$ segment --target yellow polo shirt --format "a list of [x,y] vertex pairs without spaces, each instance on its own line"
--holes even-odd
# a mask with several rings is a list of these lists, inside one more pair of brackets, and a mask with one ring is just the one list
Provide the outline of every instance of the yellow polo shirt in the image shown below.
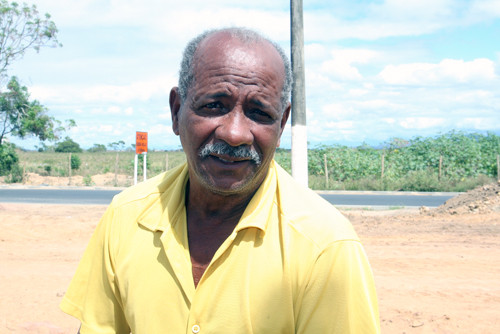
[[250,202],[234,231],[218,250],[196,288],[193,281],[188,244],[184,200],[188,176],[186,164],[129,189],[116,196],[104,215],[91,239],[68,290],[60,305],[63,311],[81,320],[81,333],[122,333],[147,334],[186,333],[247,334],[306,333],[310,334],[331,333],[379,333],[378,308],[372,273],[364,251],[350,223],[331,205],[311,191],[300,186],[273,161],[267,177]]

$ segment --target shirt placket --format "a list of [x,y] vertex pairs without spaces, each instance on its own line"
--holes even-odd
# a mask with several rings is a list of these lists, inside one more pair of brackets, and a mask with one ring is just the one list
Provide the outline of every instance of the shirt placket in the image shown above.
[[[197,294],[201,294],[198,291],[201,289],[211,288],[203,285],[207,276],[211,274],[213,265],[220,260],[221,256],[227,251],[234,241],[236,237],[238,232],[233,232],[224,242],[219,248],[215,254],[200,280],[196,289],[195,289],[193,297],[191,301],[191,305],[186,333],[187,334],[194,334],[203,333],[203,322],[207,320],[202,318],[203,310],[198,311],[198,304],[202,305],[199,307],[206,307],[206,302],[201,301],[199,304],[197,301]],[[194,284],[193,278],[191,274],[191,281]]]

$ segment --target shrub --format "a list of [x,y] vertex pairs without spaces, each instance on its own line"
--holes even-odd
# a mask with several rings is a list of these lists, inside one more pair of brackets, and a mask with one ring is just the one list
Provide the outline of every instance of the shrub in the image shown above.
[[91,186],[95,185],[95,184],[92,179],[90,175],[86,175],[83,179],[83,182],[85,186]]
[[48,175],[52,174],[51,173],[52,168],[51,165],[46,165],[45,164],[44,169],[47,174]]
[[18,164],[19,161],[18,156],[15,150],[15,145],[7,143],[0,146],[0,175],[7,175],[11,173],[15,168]]
[[80,147],[78,143],[74,142],[73,140],[68,137],[67,136],[65,140],[61,142],[56,144],[55,148],[55,152],[78,153],[79,153],[83,151]]
[[17,164],[13,166],[9,174],[5,181],[8,183],[20,183],[22,182],[24,177],[22,168]]
[[73,154],[72,156],[71,154],[71,159],[70,164],[71,162],[71,168],[72,170],[76,170],[80,168],[81,164],[81,160],[79,156]]

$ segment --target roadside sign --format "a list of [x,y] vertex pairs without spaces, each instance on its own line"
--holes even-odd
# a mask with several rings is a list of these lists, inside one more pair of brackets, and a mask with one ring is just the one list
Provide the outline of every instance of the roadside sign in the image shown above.
[[147,153],[148,141],[148,133],[146,132],[138,132],[137,130],[136,135],[136,154],[138,154]]

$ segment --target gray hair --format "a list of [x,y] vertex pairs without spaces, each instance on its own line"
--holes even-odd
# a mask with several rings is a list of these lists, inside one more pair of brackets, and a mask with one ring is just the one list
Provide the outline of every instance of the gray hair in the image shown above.
[[186,100],[188,90],[195,80],[194,65],[193,63],[196,51],[203,40],[216,33],[223,32],[229,33],[232,37],[236,38],[245,43],[263,42],[267,42],[271,44],[279,54],[284,65],[285,78],[280,98],[281,106],[283,110],[286,108],[292,86],[292,75],[290,62],[287,56],[281,47],[276,43],[266,38],[255,31],[245,28],[233,27],[235,28],[228,28],[209,30],[199,35],[190,41],[184,50],[179,73],[178,91],[182,101]]

